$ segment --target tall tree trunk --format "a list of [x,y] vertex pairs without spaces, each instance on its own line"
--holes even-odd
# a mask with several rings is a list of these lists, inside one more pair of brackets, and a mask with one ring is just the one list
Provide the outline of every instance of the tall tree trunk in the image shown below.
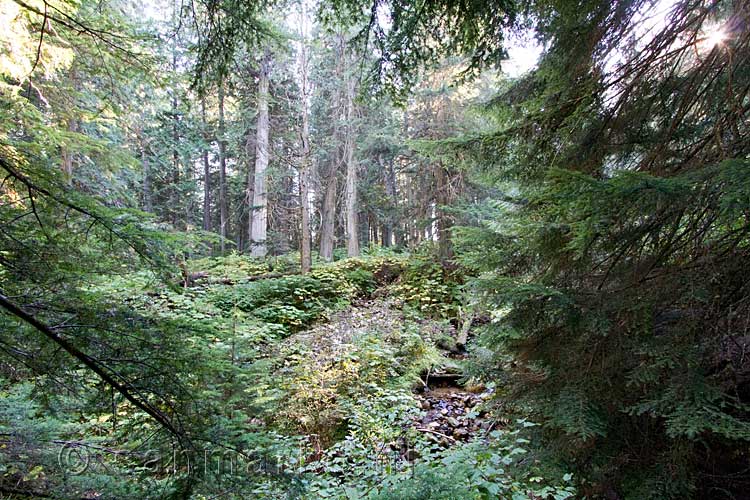
[[408,193],[409,199],[409,206],[413,207],[413,211],[408,241],[409,247],[414,248],[421,242],[421,236],[424,232],[420,226],[423,224],[425,213],[420,193],[424,191],[421,179],[412,178],[410,184],[411,184],[411,188]]
[[[338,172],[343,159],[337,151],[328,171],[328,180],[321,209],[320,250],[320,257],[326,261],[332,261],[336,237],[336,207],[338,183]],[[332,114],[334,118],[334,133],[337,145],[342,137],[341,131],[342,113],[342,90],[337,86],[333,98]],[[337,35],[335,39],[337,49],[337,63],[335,69],[335,80],[340,83],[343,74],[342,62],[345,55],[345,38],[341,35]]]
[[[308,107],[309,93],[307,43],[303,38],[300,54],[300,66],[302,86],[302,128],[300,136],[301,140],[302,155],[299,176],[299,187],[301,218],[300,262],[302,275],[308,273],[311,269],[312,261],[309,204],[309,176],[311,159],[309,137],[309,111]],[[307,23],[306,12],[303,4],[301,19],[301,23]],[[301,26],[301,36],[305,36],[305,27]]]
[[169,192],[171,217],[172,225],[177,226],[178,185],[180,181],[180,171],[179,152],[177,146],[179,140],[179,136],[177,112],[177,99],[173,96],[172,105],[172,175],[171,184]]
[[[178,185],[180,181],[180,168],[178,144],[179,140],[177,88],[172,89],[171,107],[172,129],[172,174],[171,185],[169,191],[169,209],[171,216],[171,221],[174,226],[177,226],[177,222],[178,212],[177,208],[179,200]],[[176,75],[177,67],[177,58],[176,41],[173,41],[172,50],[172,71]]]
[[[178,88],[176,82],[171,89],[171,116],[172,166],[171,179],[168,188],[169,205],[165,212],[169,217],[173,226],[177,227],[178,217],[178,210],[179,196],[178,187],[180,180],[180,162],[178,146],[179,145]],[[177,44],[177,37],[173,37],[171,47],[171,70],[173,75],[177,74],[178,59]],[[174,1],[172,4],[172,26],[176,28],[177,24],[178,6]]]
[[309,172],[310,168],[308,159],[303,159],[303,164],[300,170],[299,177],[300,218],[300,263],[301,273],[304,274],[311,270],[312,263],[311,240],[310,218],[309,195]]
[[225,128],[224,101],[224,82],[220,80],[218,89],[219,111],[218,136],[220,172],[219,179],[219,195],[220,217],[220,248],[222,255],[226,249],[226,242],[228,231],[228,206],[226,176],[226,151]]
[[394,219],[396,215],[397,208],[396,187],[396,180],[395,171],[392,158],[388,163],[387,167],[383,169],[383,162],[382,155],[379,155],[378,162],[382,170],[385,170],[385,190],[388,201],[389,208],[383,228],[383,246],[388,247],[392,246],[392,241],[394,230]]
[[335,162],[329,170],[329,179],[321,209],[322,217],[320,232],[320,257],[324,260],[329,262],[333,260],[333,253],[335,241],[335,220],[336,196],[338,180]]
[[310,220],[309,201],[309,152],[307,156],[308,159],[303,160],[305,163],[300,172],[300,193],[301,215],[301,273],[304,274],[310,271],[312,265],[311,242]]
[[269,214],[269,230],[273,230],[278,236],[274,241],[274,251],[280,254],[288,253],[294,248],[299,248],[298,233],[298,220],[296,206],[298,199],[298,186],[293,172],[288,170],[286,174],[280,179],[281,189],[278,205],[274,203]]
[[204,179],[203,220],[203,228],[206,232],[211,230],[211,219],[210,215],[211,197],[210,168],[208,145],[210,141],[210,138],[206,114],[206,107],[205,98],[201,98],[202,125],[203,129],[203,136],[205,144],[203,150],[202,155],[204,175],[203,174]]
[[246,229],[247,227],[246,236],[247,244],[241,248],[251,252],[251,246],[252,218],[255,188],[255,138],[252,130],[248,130],[246,135],[245,146],[245,153],[247,165],[247,174],[245,196],[245,203],[247,208]]
[[406,232],[405,228],[400,225],[399,226],[395,231],[395,246],[401,248],[405,246],[405,236]]
[[354,110],[354,102],[356,86],[356,82],[347,69],[346,79],[345,108],[346,131],[344,149],[344,162],[346,166],[346,222],[347,244],[347,256],[352,257],[360,255],[358,224],[358,204],[357,197],[358,175],[357,166],[354,156],[355,141]]
[[[435,211],[439,257],[443,263],[453,258],[453,250],[451,236],[451,229],[453,225],[453,220],[451,215],[446,211],[446,207],[453,201],[453,197],[450,173],[442,162],[439,161],[434,165],[436,186],[435,193]],[[442,135],[447,134],[448,127],[447,118],[447,114],[450,103],[447,97],[447,93],[443,92],[437,106],[437,110],[435,114],[435,119],[437,132]]]
[[269,163],[269,116],[268,112],[269,92],[270,50],[266,48],[261,62],[257,102],[258,110],[255,168],[254,180],[253,209],[251,213],[250,235],[251,255],[258,257],[264,257],[267,253],[267,244],[266,246],[268,216],[267,205],[266,171]]

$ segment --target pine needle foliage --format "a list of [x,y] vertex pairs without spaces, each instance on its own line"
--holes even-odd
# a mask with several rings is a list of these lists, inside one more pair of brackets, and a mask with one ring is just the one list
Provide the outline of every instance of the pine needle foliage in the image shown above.
[[[750,290],[745,276],[750,265],[748,92],[750,88],[748,2],[678,1],[668,9],[662,23],[648,19],[664,5],[643,1],[612,2],[590,1],[562,3],[541,1],[528,3],[538,39],[548,44],[537,69],[519,79],[494,99],[486,111],[498,120],[498,129],[450,146],[473,156],[480,177],[506,194],[475,209],[479,227],[464,228],[460,238],[463,263],[481,273],[473,286],[493,320],[483,341],[497,351],[512,351],[517,393],[543,416],[551,442],[593,481],[589,494],[649,498],[713,497],[743,490],[750,479],[738,464],[747,458],[747,443],[750,438],[750,366],[744,353],[750,343],[746,327],[750,307]],[[720,29],[721,42],[711,36]]]

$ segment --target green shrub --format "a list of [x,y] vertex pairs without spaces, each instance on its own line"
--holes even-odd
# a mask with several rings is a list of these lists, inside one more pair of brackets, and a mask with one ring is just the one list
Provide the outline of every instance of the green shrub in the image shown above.
[[230,286],[214,286],[209,293],[209,300],[223,311],[238,309],[266,322],[283,325],[291,331],[300,329],[318,319],[326,310],[336,304],[337,296],[336,290],[327,283],[308,276],[288,276],[284,277],[262,280],[255,282]]
[[409,259],[399,280],[390,287],[391,293],[401,298],[410,305],[424,313],[439,317],[450,318],[457,316],[460,299],[460,273],[445,268],[434,255],[430,248],[425,248]]
[[416,465],[410,473],[389,476],[376,491],[366,497],[381,500],[401,499],[420,500],[457,500],[502,498],[515,500],[546,499],[563,500],[574,496],[575,490],[572,485],[572,476],[555,471],[542,470],[540,464],[531,457],[526,447],[530,442],[521,436],[522,427],[533,425],[521,420],[516,430],[499,430],[491,432],[488,440],[477,440],[455,447]]
[[209,277],[219,279],[241,280],[250,276],[259,276],[270,272],[272,268],[268,261],[234,253],[223,257],[209,257],[190,261],[188,267],[190,272],[207,272]]
[[346,273],[346,280],[355,287],[363,294],[369,295],[376,289],[377,285],[373,272],[366,269],[354,269]]

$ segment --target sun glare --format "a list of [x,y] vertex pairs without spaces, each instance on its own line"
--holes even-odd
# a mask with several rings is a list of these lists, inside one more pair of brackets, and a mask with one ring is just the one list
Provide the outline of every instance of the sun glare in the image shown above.
[[723,44],[727,38],[726,34],[722,28],[716,28],[709,31],[706,36],[706,45],[710,48]]
[[728,38],[728,35],[722,26],[716,26],[706,30],[703,37],[700,38],[697,45],[698,50],[703,53],[711,52],[713,49],[724,45]]

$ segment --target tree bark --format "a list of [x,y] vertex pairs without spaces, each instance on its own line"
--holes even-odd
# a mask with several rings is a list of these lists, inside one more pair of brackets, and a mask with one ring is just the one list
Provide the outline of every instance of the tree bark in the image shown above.
[[267,235],[267,221],[268,217],[267,204],[266,172],[269,162],[269,116],[268,112],[269,94],[270,50],[266,47],[261,64],[259,77],[258,98],[258,112],[254,182],[253,209],[251,213],[250,234],[249,242],[251,249],[251,255],[257,257],[264,257],[267,253],[266,239]]
[[177,146],[179,139],[179,132],[177,120],[177,99],[173,96],[172,103],[172,177],[169,192],[171,220],[173,226],[177,226],[178,187],[180,180],[180,170],[179,153]]
[[[343,161],[343,155],[340,151],[333,155],[334,158],[330,165],[324,198],[321,208],[320,251],[320,258],[329,262],[333,260],[333,254],[336,238],[336,207],[338,183],[338,174],[340,165]],[[341,129],[342,115],[342,90],[337,86],[334,94],[333,101],[334,135],[338,145],[342,139]],[[335,77],[338,83],[343,76],[343,68],[342,63],[345,56],[345,41],[343,35],[337,35],[335,39],[337,47],[337,63],[335,69]]]
[[344,162],[346,166],[346,221],[347,243],[347,256],[352,257],[360,255],[358,224],[358,203],[357,194],[358,176],[357,165],[354,158],[355,138],[355,127],[353,123],[354,115],[354,102],[356,86],[356,80],[347,72],[346,80],[345,109],[346,131],[344,149]]
[[[388,199],[389,209],[383,229],[383,246],[390,247],[392,244],[394,229],[394,221],[398,205],[396,194],[396,180],[395,171],[393,163],[393,158],[388,163],[385,172],[385,191]],[[382,168],[383,162],[382,157],[378,157],[378,161]]]
[[335,218],[336,196],[338,180],[335,165],[334,163],[329,170],[329,179],[321,209],[322,217],[320,233],[320,257],[324,260],[329,262],[333,260],[333,254],[335,239]]
[[[304,274],[310,271],[312,264],[309,201],[309,138],[303,138],[303,164],[300,173],[300,194],[301,216],[301,273]],[[307,128],[307,119],[304,120],[303,130]]]
[[[300,136],[301,140],[302,154],[299,176],[299,187],[301,218],[300,263],[302,275],[308,273],[312,267],[309,203],[310,146],[309,139],[309,111],[308,107],[309,95],[308,64],[306,40],[303,39],[300,54],[300,65],[302,88],[302,128]],[[301,19],[301,23],[306,23],[306,12],[303,4]],[[305,28],[301,26],[301,36],[305,36]]]
[[206,232],[211,230],[211,219],[210,214],[211,198],[210,167],[208,147],[210,140],[206,115],[206,107],[205,98],[201,98],[201,104],[203,135],[205,144],[203,150],[202,155],[204,174],[204,185],[203,214],[203,228]]
[[[176,227],[178,220],[178,212],[177,208],[179,200],[178,186],[180,181],[180,162],[178,146],[179,141],[178,110],[177,87],[171,89],[172,94],[171,98],[172,152],[172,175],[171,184],[169,187],[169,205],[168,212],[171,216],[172,225]],[[172,51],[172,71],[175,75],[177,71],[177,59],[176,40],[173,40]]]
[[248,231],[242,231],[246,236],[246,245],[241,247],[249,252],[251,251],[252,216],[255,190],[255,144],[254,135],[252,130],[248,130],[245,142],[245,153],[247,164],[247,174],[245,194],[245,202],[247,209],[247,217],[244,223]]
[[[438,161],[434,166],[436,186],[435,193],[435,212],[439,257],[443,263],[453,258],[452,234],[453,218],[445,209],[453,200],[453,196],[451,183],[452,179],[451,174],[443,163]],[[448,129],[448,110],[450,103],[445,92],[443,92],[437,105],[435,119],[437,132],[441,135],[446,134]]]
[[220,165],[219,188],[220,224],[220,249],[222,254],[226,251],[226,242],[228,231],[228,207],[226,177],[226,151],[225,128],[224,101],[224,82],[220,80],[218,89],[219,111],[218,136],[219,142],[219,161]]

